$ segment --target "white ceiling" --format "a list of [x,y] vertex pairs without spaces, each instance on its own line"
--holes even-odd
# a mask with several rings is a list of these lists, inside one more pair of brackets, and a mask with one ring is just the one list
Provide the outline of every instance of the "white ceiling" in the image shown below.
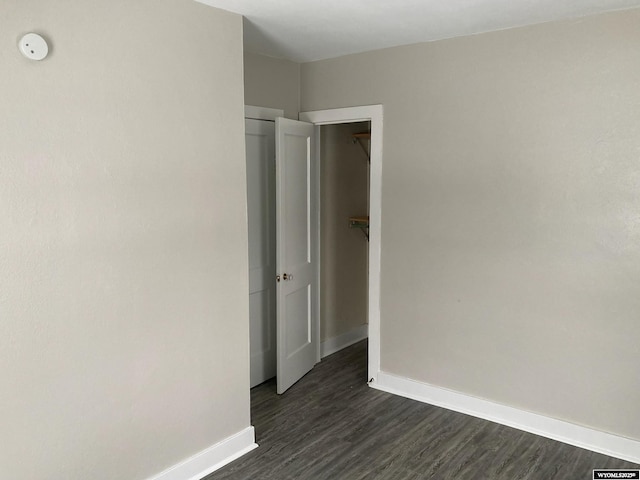
[[246,51],[302,62],[312,61],[394,46],[410,44],[583,16],[608,11],[640,7],[640,0],[197,0],[209,5],[244,15],[244,38]]

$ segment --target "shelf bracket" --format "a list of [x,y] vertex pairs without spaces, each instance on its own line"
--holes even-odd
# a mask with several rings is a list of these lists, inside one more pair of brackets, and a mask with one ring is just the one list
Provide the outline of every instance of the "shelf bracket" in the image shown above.
[[359,228],[363,233],[369,242],[369,217],[349,217],[349,228]]
[[364,144],[363,141],[364,140],[370,139],[371,136],[369,132],[365,132],[361,133],[356,133],[352,135],[353,141],[353,143],[358,143],[362,149],[366,156],[368,161],[370,162],[370,155],[369,151]]

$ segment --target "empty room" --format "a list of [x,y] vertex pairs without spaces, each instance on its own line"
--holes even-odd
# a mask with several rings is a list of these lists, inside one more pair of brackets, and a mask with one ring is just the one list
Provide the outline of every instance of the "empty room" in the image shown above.
[[548,479],[640,478],[640,0],[435,0],[407,1],[183,0],[84,1],[0,0],[0,421],[0,480],[426,479]]

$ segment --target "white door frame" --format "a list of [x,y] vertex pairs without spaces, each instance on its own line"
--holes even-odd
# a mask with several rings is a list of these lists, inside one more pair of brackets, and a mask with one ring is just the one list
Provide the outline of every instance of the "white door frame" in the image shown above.
[[[369,383],[377,382],[380,369],[380,296],[381,274],[381,195],[383,147],[383,105],[378,105],[364,106],[302,112],[298,115],[301,121],[313,123],[316,129],[316,138],[319,138],[321,125],[339,124],[366,121],[371,121],[370,182],[370,207],[369,248],[368,297],[368,377]],[[319,183],[320,179],[319,171],[321,158],[320,151],[320,141],[316,141],[316,147],[318,172],[316,176],[318,184],[316,188],[317,195],[320,195]],[[318,274],[317,285],[319,299],[320,279],[320,272],[318,267]],[[320,258],[320,244],[318,240],[316,255]],[[320,318],[318,310],[316,318]],[[320,328],[318,320],[317,328]]]

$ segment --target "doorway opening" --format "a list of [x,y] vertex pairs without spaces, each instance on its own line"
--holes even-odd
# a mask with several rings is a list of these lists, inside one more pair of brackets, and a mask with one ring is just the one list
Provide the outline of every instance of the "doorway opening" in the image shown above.
[[320,185],[320,349],[323,358],[366,338],[368,334],[368,280],[369,206],[370,121],[321,126],[319,139]]
[[[367,281],[368,291],[368,306],[367,310],[368,324],[368,384],[376,383],[380,369],[380,305],[381,259],[382,181],[383,139],[383,105],[364,106],[302,112],[299,116],[300,120],[312,123],[316,126],[317,135],[321,135],[320,129],[326,125],[351,124],[359,122],[368,122],[370,126],[369,135],[369,214],[368,233],[369,237],[368,248],[368,277]],[[317,156],[321,159],[320,142],[317,142]]]
[[[316,265],[309,284],[307,308],[299,308],[302,322],[293,328],[308,330],[308,339],[300,344],[315,345],[316,361],[368,336],[368,383],[375,382],[379,371],[381,170],[382,154],[382,105],[300,113],[301,122],[282,119],[278,110],[246,107],[247,173],[249,228],[251,387],[272,377],[291,356],[277,351],[286,330],[276,326],[284,302],[277,301],[285,290],[280,282],[280,268],[293,278],[287,266],[276,265],[289,255],[287,238],[273,220],[277,217],[286,220],[287,212],[300,210],[300,200],[288,208],[282,190],[287,181],[296,191],[303,182],[307,192],[300,199],[310,207],[306,220],[297,223],[309,233],[305,242]],[[301,173],[300,181],[290,182],[291,175],[279,173],[288,164],[287,170]],[[297,152],[299,161],[291,161],[291,152]],[[283,273],[287,288],[292,284]],[[274,146],[274,122],[277,141]],[[261,120],[259,129],[254,119]],[[306,371],[314,366],[312,360]],[[300,161],[307,166],[300,169]],[[251,151],[255,158],[248,159]]]

